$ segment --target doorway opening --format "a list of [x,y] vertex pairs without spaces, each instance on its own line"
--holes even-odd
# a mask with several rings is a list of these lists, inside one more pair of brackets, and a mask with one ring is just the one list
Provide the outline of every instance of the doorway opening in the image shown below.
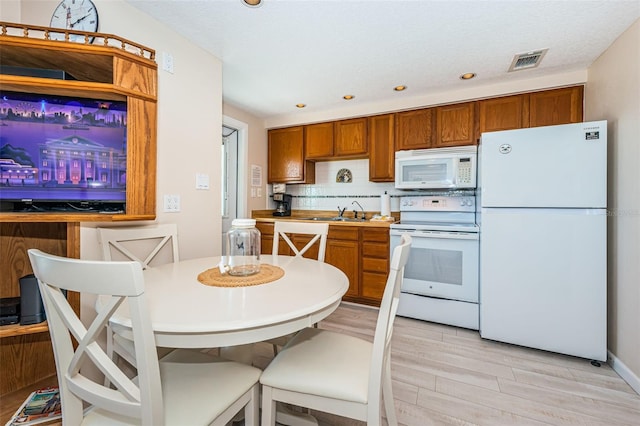
[[231,227],[232,220],[239,217],[246,217],[246,198],[247,142],[247,135],[248,125],[232,118],[223,115],[221,157],[221,213],[222,219],[221,240],[223,256],[226,250],[224,243],[224,237]]

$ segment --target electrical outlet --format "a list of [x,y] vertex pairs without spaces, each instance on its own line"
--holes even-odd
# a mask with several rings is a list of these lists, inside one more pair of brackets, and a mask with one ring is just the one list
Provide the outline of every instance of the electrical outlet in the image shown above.
[[166,195],[165,193],[164,198],[164,212],[179,212],[180,210],[180,196],[178,195]]

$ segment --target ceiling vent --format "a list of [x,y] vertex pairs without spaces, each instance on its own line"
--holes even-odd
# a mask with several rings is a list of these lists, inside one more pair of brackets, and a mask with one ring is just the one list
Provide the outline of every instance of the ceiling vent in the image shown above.
[[541,50],[515,55],[513,60],[508,70],[508,72],[534,68],[538,66],[545,55],[549,49],[543,49]]

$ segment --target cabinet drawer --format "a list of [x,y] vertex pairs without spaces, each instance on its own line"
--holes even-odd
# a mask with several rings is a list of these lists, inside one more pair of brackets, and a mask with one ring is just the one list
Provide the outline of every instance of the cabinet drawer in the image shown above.
[[387,277],[385,274],[379,274],[367,272],[363,272],[362,296],[375,299],[381,300],[383,295],[386,283]]
[[363,258],[363,270],[365,271],[381,273],[386,275],[388,272],[388,263],[387,259]]
[[385,229],[369,229],[367,230],[363,230],[363,241],[387,243],[389,242],[389,230]]
[[387,259],[389,256],[389,247],[385,244],[366,242],[364,242],[362,246],[363,248],[363,257],[370,257]]
[[358,239],[358,227],[330,226],[328,234],[328,239],[348,240],[352,240],[357,241]]

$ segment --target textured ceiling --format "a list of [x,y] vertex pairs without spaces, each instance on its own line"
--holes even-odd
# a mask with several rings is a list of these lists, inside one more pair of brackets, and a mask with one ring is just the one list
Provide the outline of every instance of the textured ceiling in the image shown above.
[[[262,6],[254,8],[245,7],[241,0],[126,0],[131,4],[165,24],[222,60],[224,101],[265,119],[297,113],[295,103],[307,104],[305,111],[327,111],[344,105],[343,95],[352,94],[356,99],[347,102],[365,104],[384,101],[399,96],[413,96],[490,84],[511,79],[520,80],[585,69],[623,32],[640,16],[640,0],[583,1],[519,0],[448,0],[367,0],[263,0]],[[507,73],[514,55],[544,48],[550,49],[538,68]],[[476,72],[477,78],[462,82],[458,77],[466,72]],[[391,89],[398,84],[408,85],[408,90],[399,95]]]

